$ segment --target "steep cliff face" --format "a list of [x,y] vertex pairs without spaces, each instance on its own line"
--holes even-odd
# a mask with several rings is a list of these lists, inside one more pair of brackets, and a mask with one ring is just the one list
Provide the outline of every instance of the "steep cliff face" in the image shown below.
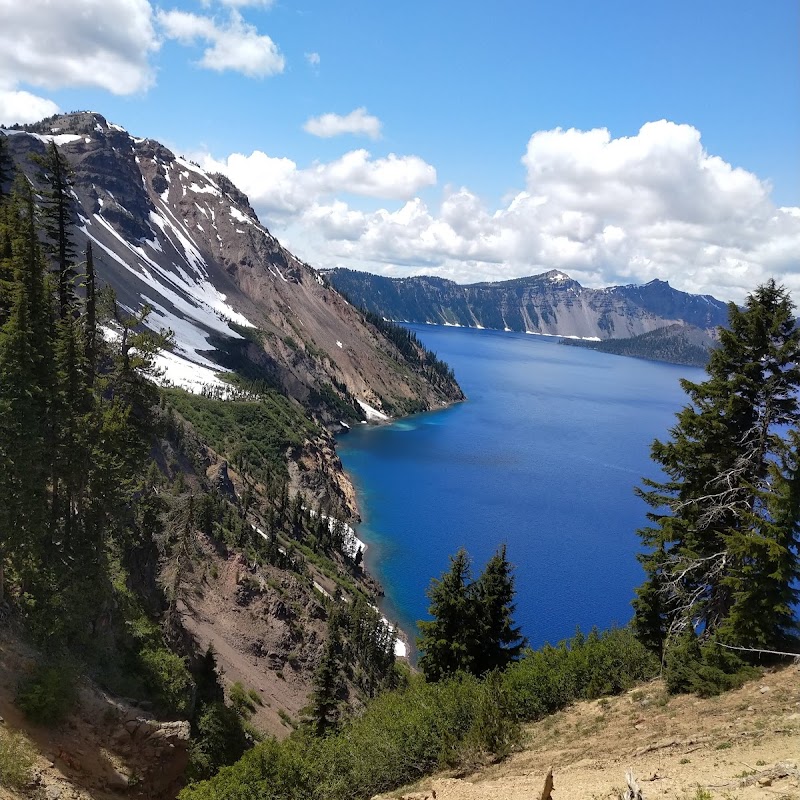
[[[243,687],[252,692],[251,722],[260,730],[283,737],[303,714],[325,646],[329,615],[346,620],[341,639],[350,649],[343,660],[339,700],[357,707],[389,673],[391,653],[405,653],[374,607],[381,589],[362,567],[363,545],[348,525],[358,514],[354,490],[336,454],[332,435],[349,423],[445,405],[464,397],[448,369],[411,337],[356,309],[313,268],[293,257],[260,223],[244,195],[223,176],[211,175],[151,139],[137,139],[93,112],[60,116],[26,129],[0,132],[18,169],[40,190],[46,187],[30,155],[43,154],[54,144],[72,168],[75,217],[71,230],[77,254],[91,242],[98,282],[114,288],[120,305],[129,310],[150,306],[149,327],[173,329],[176,349],[159,357],[168,381],[193,390],[194,394],[166,389],[156,410],[158,435],[147,439],[155,464],[147,484],[158,498],[124,548],[125,591],[137,599],[149,623],[159,623],[167,645],[197,671],[211,645],[228,699]],[[250,382],[237,394],[219,375],[233,370]],[[366,631],[379,646],[358,649],[346,643]],[[120,609],[110,616],[128,636],[127,620]],[[157,797],[149,782],[139,796]],[[141,647],[124,639],[134,654]]]
[[656,280],[641,286],[633,285],[594,289],[584,287],[563,273],[555,270],[539,275],[502,282],[459,285],[451,281],[435,277],[388,278],[345,269],[336,269],[325,274],[328,280],[354,303],[389,319],[412,322],[458,325],[554,335],[604,339],[629,337],[681,322],[707,330],[726,323],[728,306],[712,297],[692,295],[672,289],[667,282]]
[[88,239],[93,243],[96,267],[101,281],[114,287],[121,303],[132,310],[147,303],[154,309],[148,325],[171,328],[176,334],[176,351],[162,360],[170,379],[193,388],[221,385],[215,374],[222,369],[257,365],[256,372],[293,398],[333,421],[349,406],[356,418],[364,416],[358,400],[380,411],[384,406],[401,408],[410,401],[431,408],[463,397],[455,384],[435,387],[424,376],[424,362],[406,358],[315,270],[292,255],[260,223],[245,196],[223,176],[211,175],[152,140],[135,138],[97,114],[87,112],[59,116],[19,131],[7,131],[9,150],[18,167],[34,178],[37,171],[29,155],[43,152],[52,140],[73,167],[78,217],[75,241],[80,252]]

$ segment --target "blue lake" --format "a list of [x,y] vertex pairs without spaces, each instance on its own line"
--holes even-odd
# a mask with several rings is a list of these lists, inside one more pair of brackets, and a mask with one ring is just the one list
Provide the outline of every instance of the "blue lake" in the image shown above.
[[570,636],[575,629],[626,623],[631,617],[630,601],[643,573],[635,557],[640,545],[635,530],[645,524],[646,505],[632,492],[643,476],[658,477],[648,453],[653,438],[667,436],[675,414],[687,402],[678,379],[703,380],[703,370],[614,356],[560,345],[554,340],[529,335],[433,326],[410,326],[424,343],[452,366],[469,400],[445,410],[420,415],[383,427],[360,426],[339,439],[338,453],[355,483],[363,520],[358,533],[369,545],[365,563],[386,589],[383,611],[413,637],[417,620],[427,617],[426,589],[449,565],[448,556],[464,545],[472,556],[476,576],[501,542],[507,544],[509,559],[516,565],[517,620],[533,646]]

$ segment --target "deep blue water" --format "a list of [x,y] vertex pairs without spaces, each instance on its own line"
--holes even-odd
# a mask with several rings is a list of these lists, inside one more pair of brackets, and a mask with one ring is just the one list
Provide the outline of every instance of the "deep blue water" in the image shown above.
[[635,555],[640,546],[635,530],[645,523],[646,505],[632,493],[643,475],[659,475],[648,456],[652,439],[667,436],[676,412],[686,403],[678,378],[703,379],[702,370],[610,355],[559,345],[556,341],[530,335],[430,326],[410,326],[426,344],[453,367],[469,401],[445,410],[420,415],[383,427],[360,426],[339,439],[338,451],[357,488],[363,521],[358,533],[369,545],[365,563],[386,589],[383,611],[413,637],[417,620],[427,617],[426,587],[449,566],[448,556],[464,545],[473,558],[476,576],[501,542],[507,543],[509,559],[516,565],[517,620],[533,646],[570,636],[578,624],[585,630],[629,621],[633,591],[643,576]]

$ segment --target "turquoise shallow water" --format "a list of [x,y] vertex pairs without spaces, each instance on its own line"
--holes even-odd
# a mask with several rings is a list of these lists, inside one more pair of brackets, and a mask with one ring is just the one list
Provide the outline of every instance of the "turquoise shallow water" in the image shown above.
[[427,616],[426,588],[448,565],[448,556],[464,545],[474,558],[476,574],[502,541],[516,566],[517,620],[533,645],[570,636],[578,624],[585,630],[629,621],[633,589],[641,580],[636,529],[645,523],[645,506],[632,492],[643,475],[658,475],[648,456],[652,439],[666,435],[685,399],[678,378],[703,379],[701,370],[615,356],[559,345],[554,340],[521,334],[428,326],[410,326],[430,348],[451,365],[469,401],[445,410],[420,415],[383,427],[360,426],[339,439],[338,451],[357,488],[363,521],[358,534],[369,544],[366,563],[387,590],[383,611],[413,636],[416,621]]

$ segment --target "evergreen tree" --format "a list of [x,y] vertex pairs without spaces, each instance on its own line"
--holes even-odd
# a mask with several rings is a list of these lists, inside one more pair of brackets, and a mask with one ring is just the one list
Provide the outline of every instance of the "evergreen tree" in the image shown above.
[[[706,641],[720,633],[728,643],[744,646],[770,645],[785,641],[787,626],[786,602],[797,567],[796,511],[789,444],[783,432],[799,421],[797,390],[800,385],[800,333],[795,326],[793,307],[786,290],[769,281],[748,297],[744,307],[729,306],[729,329],[720,330],[720,347],[715,350],[706,369],[709,377],[704,383],[681,382],[691,401],[678,415],[669,442],[654,441],[651,455],[668,477],[664,482],[644,480],[645,488],[637,491],[654,510],[648,516],[654,525],[639,532],[649,552],[640,556],[648,577],[637,593],[635,628],[651,647],[660,637],[669,640],[691,627]],[[772,580],[769,601],[759,581],[770,575]]]
[[[0,278],[2,282],[0,313],[0,457],[4,467],[0,474],[0,596],[5,592],[6,578],[11,575],[23,615],[29,612],[34,632],[52,644],[87,636],[112,590],[107,559],[111,537],[125,550],[128,528],[154,523],[152,493],[141,486],[149,448],[156,389],[150,382],[156,350],[168,341],[168,336],[150,333],[141,327],[147,310],[127,319],[118,309],[114,319],[122,321],[120,338],[108,355],[100,356],[106,345],[96,334],[96,311],[89,306],[94,294],[87,286],[87,308],[75,297],[66,316],[58,312],[59,285],[49,277],[42,253],[32,188],[25,177],[18,177],[12,196],[0,202]],[[134,495],[145,512],[137,517],[131,508]],[[94,365],[90,367],[87,351],[93,354]]]
[[91,241],[87,240],[85,255],[86,276],[85,285],[84,344],[84,354],[87,365],[89,384],[93,385],[98,366],[98,338],[97,315],[97,290],[94,266],[92,245]]
[[48,462],[47,431],[51,382],[50,373],[53,358],[45,270],[39,247],[36,225],[33,193],[27,181],[21,177],[16,183],[14,195],[6,211],[12,244],[10,263],[14,276],[9,313],[0,331],[0,461],[3,465],[0,475],[0,598],[4,591],[5,569],[12,554],[19,579],[25,580],[35,576],[37,562],[42,553],[47,503]]
[[518,659],[526,643],[519,627],[514,625],[512,617],[515,609],[514,599],[515,591],[512,565],[507,560],[505,543],[489,561],[474,587],[474,599],[478,620],[478,636],[472,670],[479,675],[495,669],[503,669],[511,662]]
[[0,132],[0,202],[4,199],[6,192],[12,181],[14,172],[14,165],[8,150],[7,136]]
[[336,726],[339,716],[339,699],[343,687],[342,678],[342,647],[339,618],[333,614],[329,620],[328,637],[322,659],[314,675],[314,686],[311,698],[311,708],[310,712],[311,722],[317,735],[324,736]]
[[75,284],[76,273],[74,268],[76,255],[72,229],[76,214],[75,201],[72,193],[74,184],[72,168],[66,158],[59,150],[55,142],[51,140],[47,146],[45,154],[31,157],[40,168],[38,178],[43,186],[43,205],[42,210],[43,230],[48,253],[54,261],[54,272],[57,278],[59,318],[64,319],[72,312],[75,302]]
[[478,639],[477,622],[471,587],[472,576],[469,556],[462,547],[451,559],[450,569],[439,579],[433,579],[427,594],[431,602],[429,612],[434,620],[417,623],[421,633],[417,644],[422,653],[418,665],[428,681],[438,681],[459,671],[473,671],[476,643]]
[[796,429],[788,432],[787,445],[769,465],[770,480],[767,488],[760,492],[756,506],[750,515],[751,525],[731,534],[730,547],[732,559],[740,566],[723,579],[731,595],[731,610],[720,630],[721,639],[758,648],[773,648],[784,651],[797,646],[799,623],[795,612],[800,598],[800,434]]

